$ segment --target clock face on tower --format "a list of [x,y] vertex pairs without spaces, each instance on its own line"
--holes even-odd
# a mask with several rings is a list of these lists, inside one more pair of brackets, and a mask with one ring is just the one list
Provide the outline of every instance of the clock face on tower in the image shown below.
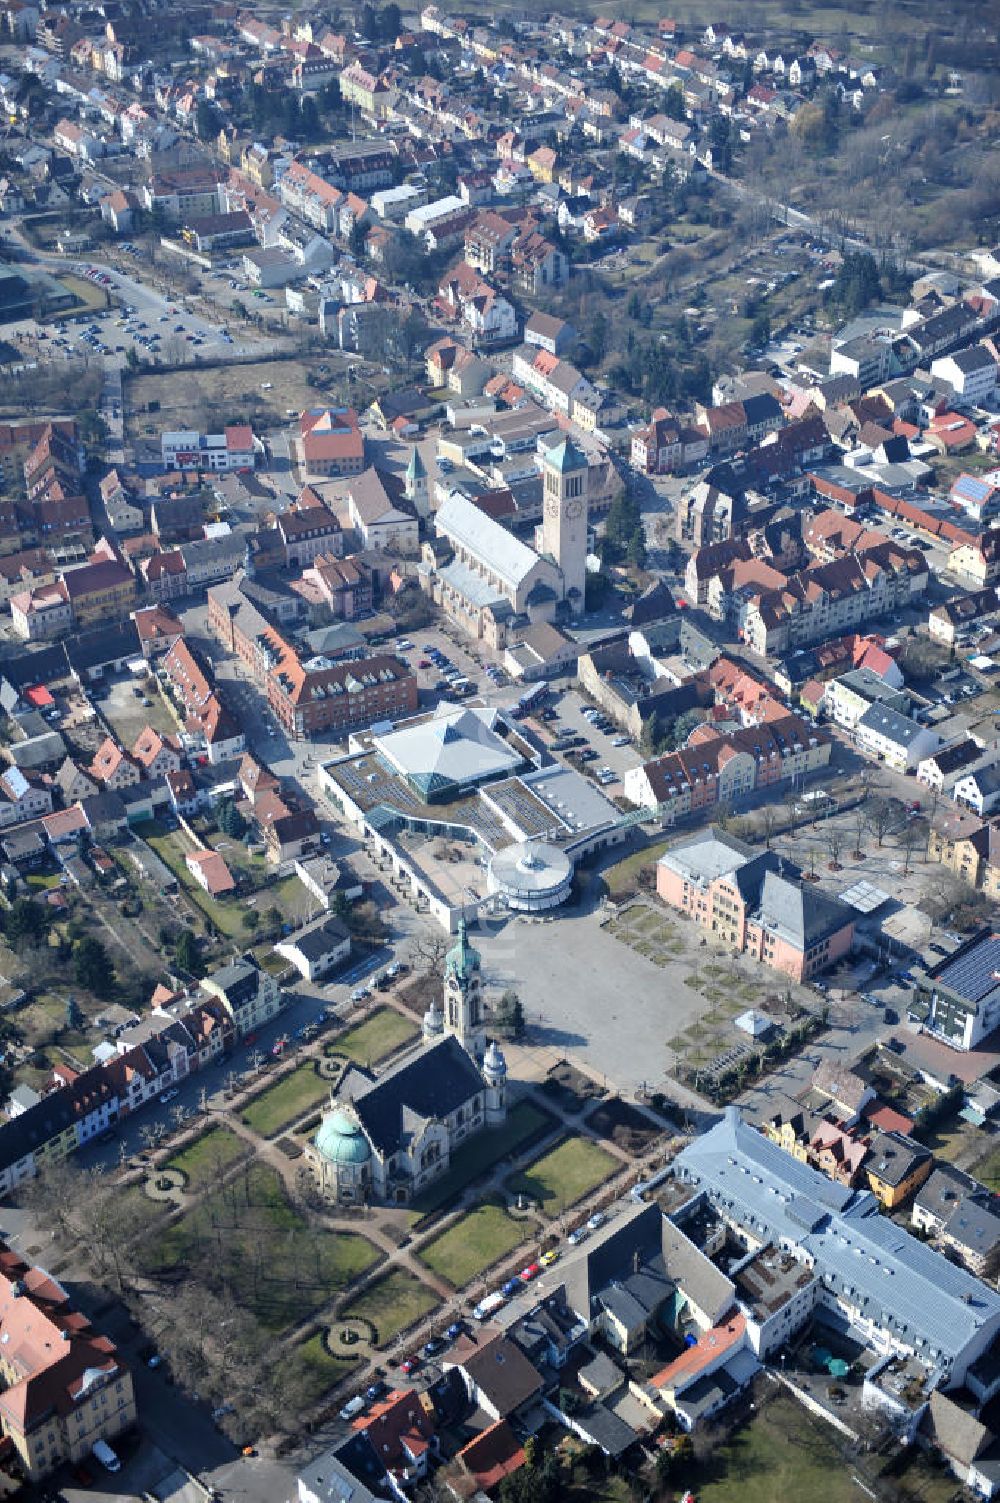
[[558,498],[550,496],[546,498],[545,505],[545,512],[547,516],[553,519],[558,518],[560,510],[560,504]]
[[565,513],[568,520],[574,521],[580,517],[583,509],[583,503],[579,500],[572,500],[567,503]]

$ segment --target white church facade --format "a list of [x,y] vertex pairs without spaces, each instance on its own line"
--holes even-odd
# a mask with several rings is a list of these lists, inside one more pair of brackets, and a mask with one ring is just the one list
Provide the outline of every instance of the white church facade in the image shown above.
[[470,945],[463,922],[457,943],[446,956],[442,1005],[433,1004],[424,1018],[422,1046],[377,1078],[358,1066],[349,1067],[336,1087],[331,1104],[304,1155],[322,1194],[335,1203],[408,1203],[450,1168],[453,1151],[471,1136],[502,1124],[507,1114],[507,1066],[501,1049],[486,1039],[479,953]]

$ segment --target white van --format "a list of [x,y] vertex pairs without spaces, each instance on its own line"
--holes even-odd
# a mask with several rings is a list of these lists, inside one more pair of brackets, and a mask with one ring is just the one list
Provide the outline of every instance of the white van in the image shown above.
[[365,1409],[366,1402],[363,1396],[357,1395],[348,1402],[340,1411],[339,1415],[340,1419],[346,1423],[353,1419]]
[[92,1456],[108,1471],[114,1473],[121,1469],[121,1461],[113,1449],[112,1449],[103,1439],[99,1439],[92,1445]]

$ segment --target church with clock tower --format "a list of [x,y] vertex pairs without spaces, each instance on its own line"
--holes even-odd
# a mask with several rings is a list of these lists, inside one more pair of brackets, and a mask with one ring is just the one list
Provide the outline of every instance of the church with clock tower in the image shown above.
[[[541,522],[536,526],[531,547],[468,496],[454,490],[434,512],[435,545],[425,544],[423,587],[464,630],[501,650],[531,625],[579,616],[584,612],[589,519],[595,473],[604,474],[571,438],[563,437],[540,458],[542,490]],[[598,497],[595,508],[603,513],[603,504]]]

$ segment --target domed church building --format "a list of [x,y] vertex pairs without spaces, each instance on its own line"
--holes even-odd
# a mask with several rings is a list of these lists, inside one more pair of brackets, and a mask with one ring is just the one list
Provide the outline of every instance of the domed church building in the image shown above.
[[449,1169],[453,1150],[473,1135],[502,1123],[506,1117],[507,1065],[502,1051],[495,1042],[487,1044],[481,985],[481,957],[469,942],[464,920],[455,945],[446,956],[442,1004],[433,1004],[424,1017],[422,1044],[377,1078],[363,1068],[349,1065],[335,1090],[334,1099],[305,1155],[324,1196],[339,1203],[361,1203],[372,1200],[406,1204]]

